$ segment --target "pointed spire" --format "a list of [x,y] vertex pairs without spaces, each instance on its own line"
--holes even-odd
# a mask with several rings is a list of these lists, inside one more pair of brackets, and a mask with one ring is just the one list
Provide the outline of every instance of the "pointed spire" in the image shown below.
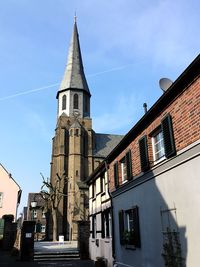
[[70,89],[75,89],[85,91],[86,93],[90,95],[90,93],[85,76],[84,71],[82,60],[81,52],[80,48],[78,32],[76,19],[76,15],[75,13],[74,22],[74,27],[71,41],[68,56],[67,66],[66,67],[63,79],[60,86],[57,96],[58,97],[59,92]]

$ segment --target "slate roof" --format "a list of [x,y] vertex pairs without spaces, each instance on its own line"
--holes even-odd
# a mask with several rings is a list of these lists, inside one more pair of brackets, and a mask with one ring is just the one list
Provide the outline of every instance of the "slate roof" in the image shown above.
[[99,133],[95,133],[95,144],[93,154],[94,152],[94,156],[99,157],[105,157],[113,150],[115,146],[117,146],[120,141],[121,141],[124,136],[120,135],[104,134]]
[[36,201],[37,203],[37,207],[43,207],[45,204],[45,200],[42,198],[40,193],[29,193],[28,198],[28,205],[29,207],[32,201]]
[[84,91],[88,94],[90,95],[89,87],[88,87],[84,72],[84,70],[82,60],[81,52],[78,33],[76,21],[75,20],[74,27],[74,28],[70,45],[67,64],[62,82],[61,83],[57,96],[58,97],[59,92],[70,89],[74,89]]

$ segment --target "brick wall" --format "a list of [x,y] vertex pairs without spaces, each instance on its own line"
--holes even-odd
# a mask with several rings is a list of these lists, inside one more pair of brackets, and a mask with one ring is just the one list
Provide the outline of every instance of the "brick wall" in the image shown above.
[[[148,153],[151,167],[153,164],[153,154],[152,147],[151,134],[161,123],[162,118],[168,113],[171,115],[175,142],[176,152],[177,152],[185,148],[189,145],[200,139],[200,79],[199,77],[187,88],[166,107],[162,111],[153,121],[149,122],[149,124],[137,137],[133,139],[131,143],[111,162],[109,170],[110,184],[110,189],[112,192],[115,188],[114,183],[114,174],[113,167],[115,162],[121,160],[129,149],[131,150],[132,158],[132,175],[135,176],[139,175],[141,172],[140,161],[139,146],[138,141],[143,135],[147,135],[148,149]],[[118,166],[119,180],[119,185],[122,179],[121,174],[120,163]]]

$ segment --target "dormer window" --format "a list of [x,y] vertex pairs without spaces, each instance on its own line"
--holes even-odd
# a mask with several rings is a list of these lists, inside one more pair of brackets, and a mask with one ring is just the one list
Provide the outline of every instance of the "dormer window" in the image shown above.
[[65,110],[66,108],[66,95],[63,95],[62,100],[62,110]]
[[78,109],[79,107],[79,101],[78,94],[74,94],[73,105],[74,109]]

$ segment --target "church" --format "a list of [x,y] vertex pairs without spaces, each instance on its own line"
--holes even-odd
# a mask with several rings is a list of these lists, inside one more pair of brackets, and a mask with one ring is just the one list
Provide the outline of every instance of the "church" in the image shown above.
[[64,76],[57,93],[57,122],[52,144],[51,170],[50,177],[51,183],[55,184],[59,176],[62,181],[62,190],[63,196],[59,204],[58,213],[58,235],[63,235],[66,240],[77,240],[77,225],[78,221],[83,221],[88,220],[88,188],[85,182],[89,176],[99,165],[103,160],[121,140],[123,136],[110,134],[96,133],[92,127],[92,119],[90,115],[90,101],[91,95],[84,72],[83,64],[79,40],[76,18],[75,17],[73,32],[68,54],[68,58],[66,68],[64,72]]

